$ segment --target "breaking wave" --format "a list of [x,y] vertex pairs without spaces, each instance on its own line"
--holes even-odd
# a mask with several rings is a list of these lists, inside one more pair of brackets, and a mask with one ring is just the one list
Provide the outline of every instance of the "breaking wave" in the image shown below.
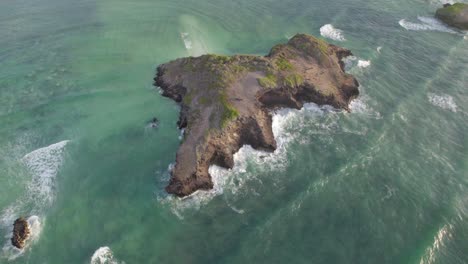
[[323,37],[331,39],[337,41],[344,41],[346,40],[343,34],[343,31],[334,27],[334,26],[330,24],[326,24],[320,28],[320,33]]
[[207,32],[204,27],[197,18],[191,15],[185,15],[187,14],[179,16],[179,33],[182,40],[185,48],[187,52],[190,56],[199,56],[207,53],[211,50],[208,39],[209,34]]
[[370,60],[358,60],[357,66],[360,68],[366,68],[370,66],[371,64]]
[[123,264],[126,262],[122,262],[116,259],[112,251],[109,247],[105,246],[97,249],[94,253],[91,258],[90,264]]
[[349,56],[345,58],[344,57],[343,61],[345,65],[345,70],[352,73],[354,68],[356,67],[362,69],[367,68],[371,66],[371,61],[362,59],[355,56]]
[[365,95],[360,95],[359,97],[355,99],[350,102],[349,107],[352,113],[360,114],[361,115],[365,115],[369,117],[377,119],[381,119],[382,117],[380,113],[372,108],[369,104],[369,98]]
[[[450,0],[428,0],[430,3],[431,4],[438,8],[439,8],[444,4],[448,4],[446,3],[453,4],[458,1]],[[459,0],[458,2],[460,2]]]
[[193,47],[193,45],[189,35],[189,33],[185,32],[183,32],[180,34],[182,39],[184,43],[184,45],[187,50],[191,50]]
[[451,33],[458,33],[454,30],[453,30],[438,20],[434,18],[428,17],[424,17],[418,16],[418,21],[419,19],[420,23],[410,22],[405,19],[400,20],[399,22],[400,26],[401,26],[407,30],[418,31],[435,31]]
[[[232,210],[240,214],[245,212],[241,209],[236,208],[229,199],[249,194],[260,195],[250,183],[255,182],[262,183],[262,178],[257,175],[274,171],[276,175],[283,175],[279,172],[285,171],[289,165],[288,150],[291,143],[296,142],[303,144],[308,144],[313,135],[329,135],[335,133],[351,133],[361,135],[366,132],[366,128],[359,128],[359,130],[338,126],[338,119],[344,116],[342,111],[329,106],[320,106],[308,102],[301,110],[289,109],[279,109],[273,115],[272,129],[277,143],[277,149],[273,152],[266,152],[255,150],[249,145],[244,145],[234,156],[234,166],[231,170],[213,165],[209,170],[214,186],[212,190],[206,191],[198,191],[187,197],[181,198],[170,195],[161,194],[157,198],[160,203],[168,206],[171,211],[182,220],[186,211],[197,210],[218,196],[222,194],[225,201]],[[174,166],[170,164],[168,170],[164,174],[166,183],[169,179],[171,170]],[[269,180],[282,181],[281,177],[276,178],[270,177]]]
[[428,94],[428,99],[430,103],[443,109],[448,110],[453,112],[457,112],[457,106],[452,96],[444,94],[442,95],[438,95],[431,93]]
[[[64,149],[69,141],[65,140],[33,151],[25,155],[21,160],[31,174],[31,179],[26,187],[26,196],[18,198],[16,203],[11,205],[2,211],[0,220],[1,228],[6,231],[5,242],[3,249],[3,257],[11,260],[21,256],[30,245],[38,240],[43,226],[44,218],[42,215],[47,208],[52,204],[55,198],[55,179],[63,160],[63,155]],[[20,250],[12,246],[10,241],[12,230],[14,220],[23,215],[32,215],[27,220],[31,229],[31,235],[29,241],[24,249]]]
[[22,160],[25,164],[32,174],[32,179],[27,188],[31,197],[39,207],[48,206],[52,203],[55,198],[55,178],[58,172],[63,159],[62,153],[63,153],[65,147],[69,141],[65,140],[40,149],[35,150],[25,155]]
[[445,245],[447,241],[448,240],[452,238],[452,225],[448,224],[442,227],[437,233],[434,238],[434,241],[432,245],[426,250],[425,254],[420,260],[420,264],[426,264],[435,263],[437,254]]

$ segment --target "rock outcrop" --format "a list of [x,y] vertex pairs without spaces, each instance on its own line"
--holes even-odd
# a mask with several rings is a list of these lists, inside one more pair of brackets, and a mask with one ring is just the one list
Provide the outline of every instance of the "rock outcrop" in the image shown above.
[[12,245],[20,249],[24,248],[26,240],[29,238],[31,232],[30,231],[29,225],[26,219],[25,219],[21,217],[17,219],[16,219],[14,223],[13,234],[11,241]]
[[460,3],[453,4],[444,4],[443,8],[438,9],[436,13],[436,17],[445,23],[451,26],[464,30],[468,30],[468,4]]
[[266,151],[275,151],[276,144],[272,130],[272,117],[269,110],[281,107],[300,109],[307,102],[313,102],[321,105],[326,104],[347,110],[349,102],[359,94],[357,80],[344,71],[343,58],[352,54],[349,50],[327,43],[323,40],[304,34],[298,34],[286,43],[274,46],[267,56],[239,55],[232,56],[206,55],[178,59],[159,66],[154,84],[162,89],[162,95],[172,99],[180,104],[181,110],[178,125],[180,129],[185,128],[185,136],[178,150],[169,185],[165,188],[167,192],[181,197],[189,195],[198,190],[207,190],[214,187],[208,170],[212,164],[231,169],[234,165],[233,156],[245,143],[256,149]]

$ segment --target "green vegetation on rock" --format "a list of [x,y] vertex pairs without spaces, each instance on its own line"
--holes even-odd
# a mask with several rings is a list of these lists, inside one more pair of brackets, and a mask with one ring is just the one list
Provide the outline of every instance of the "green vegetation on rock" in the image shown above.
[[189,105],[192,101],[194,94],[195,93],[191,92],[187,94],[183,97],[183,102],[185,105]]
[[265,88],[275,88],[277,85],[277,79],[276,75],[275,75],[271,73],[267,73],[265,77],[259,78],[257,79],[260,86],[264,87]]
[[316,40],[317,46],[320,51],[323,55],[328,55],[328,46],[327,42],[324,41],[324,40],[316,38]]
[[441,20],[445,23],[451,26],[456,27],[463,30],[468,30],[468,4],[462,3],[456,3],[452,5],[448,4],[442,8],[438,9],[436,13],[436,17]]
[[460,3],[455,3],[454,5],[448,6],[444,8],[439,9],[441,13],[448,15],[452,15],[454,16],[461,12],[464,9],[468,7],[468,4]]
[[292,64],[285,58],[281,57],[277,59],[275,63],[279,70],[283,70],[284,71],[288,70],[292,70],[293,68]]
[[220,94],[219,100],[223,108],[222,110],[221,123],[221,127],[225,127],[229,122],[230,121],[238,117],[239,113],[236,108],[231,105],[228,100],[226,94],[223,90]]
[[199,99],[199,103],[202,105],[207,105],[211,103],[211,100],[209,98],[205,97],[202,97]]
[[284,82],[283,82],[285,86],[292,87],[296,87],[302,85],[304,81],[303,77],[301,75],[297,74],[294,73],[289,75],[284,78]]

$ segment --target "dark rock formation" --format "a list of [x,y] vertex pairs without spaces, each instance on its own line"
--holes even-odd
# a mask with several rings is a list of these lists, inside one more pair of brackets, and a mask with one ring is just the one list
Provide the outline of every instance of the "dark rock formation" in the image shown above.
[[357,80],[352,76],[344,72],[343,58],[352,54],[349,50],[329,44],[322,40],[309,35],[298,34],[285,44],[275,45],[267,56],[238,55],[232,56],[206,55],[198,57],[181,58],[159,66],[154,84],[161,88],[163,96],[169,97],[182,105],[178,124],[179,128],[185,128],[185,136],[177,153],[176,164],[172,172],[171,179],[166,191],[181,197],[186,196],[200,189],[207,190],[214,187],[208,172],[209,166],[214,164],[227,168],[232,168],[234,164],[233,155],[246,143],[255,149],[274,152],[276,144],[272,130],[272,117],[269,110],[280,107],[301,108],[305,102],[313,102],[321,105],[326,104],[348,110],[348,103],[359,94]]
[[149,127],[154,128],[158,128],[159,126],[159,120],[155,117],[149,122],[148,123]]
[[438,9],[436,13],[436,17],[445,23],[451,26],[464,30],[468,30],[468,4],[461,3],[457,3],[452,5],[450,4],[444,4],[443,8]]
[[24,218],[20,217],[21,218],[16,219],[14,223],[13,235],[11,239],[11,242],[13,246],[20,249],[24,248],[25,244],[25,241],[29,238],[30,234],[30,230],[28,222]]

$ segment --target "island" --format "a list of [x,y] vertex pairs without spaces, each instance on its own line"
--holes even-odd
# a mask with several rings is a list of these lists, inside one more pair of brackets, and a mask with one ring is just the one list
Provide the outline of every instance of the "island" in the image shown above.
[[12,245],[19,249],[21,249],[25,247],[26,241],[29,237],[31,233],[29,225],[27,220],[21,217],[17,219],[16,219],[13,225],[13,234],[11,240]]
[[468,4],[462,3],[457,3],[453,4],[444,4],[442,8],[439,8],[436,12],[436,17],[445,23],[451,26],[464,30],[468,30]]
[[209,172],[209,167],[214,164],[228,169],[234,166],[233,155],[244,145],[249,145],[258,150],[271,152],[276,149],[276,142],[272,130],[272,118],[271,111],[278,108],[289,108],[300,109],[307,101],[322,105],[327,104],[339,109],[349,110],[348,106],[351,100],[359,95],[358,82],[352,75],[345,72],[344,58],[353,54],[349,50],[330,44],[323,40],[307,34],[297,34],[286,43],[274,46],[267,56],[243,55],[226,56],[220,55],[203,55],[199,57],[191,57],[181,58],[158,66],[154,85],[160,87],[162,95],[172,99],[181,105],[180,115],[177,123],[179,128],[184,130],[184,136],[176,155],[176,162],[171,174],[171,178],[166,191],[179,197],[185,197],[199,190],[208,190],[214,188]]

